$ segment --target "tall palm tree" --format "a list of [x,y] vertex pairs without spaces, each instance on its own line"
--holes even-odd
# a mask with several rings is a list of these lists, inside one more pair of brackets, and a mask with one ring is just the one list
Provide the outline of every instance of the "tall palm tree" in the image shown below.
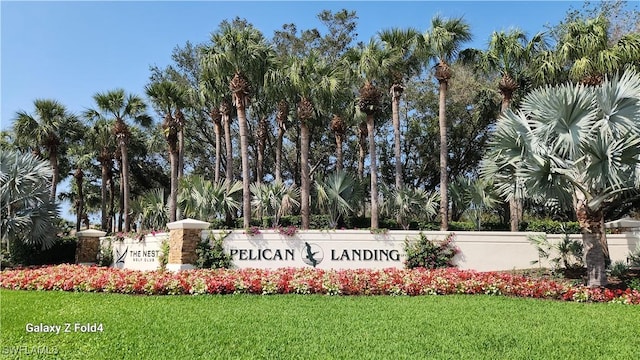
[[40,154],[42,149],[47,153],[52,170],[52,178],[50,191],[52,200],[56,198],[57,185],[60,180],[59,157],[65,151],[66,145],[76,133],[78,121],[77,117],[69,112],[64,106],[55,100],[45,99],[38,99],[34,101],[35,112],[32,114],[22,111],[18,112],[14,124],[14,132],[16,136],[16,143],[21,147],[29,148],[36,153]]
[[310,167],[308,162],[310,137],[309,126],[327,111],[331,96],[338,91],[339,81],[337,74],[337,68],[329,65],[321,59],[318,54],[312,51],[309,55],[301,59],[296,59],[291,63],[289,76],[292,85],[298,94],[297,115],[300,122],[300,139],[301,193],[301,225],[302,229],[308,229],[310,224]]
[[605,268],[608,251],[604,229],[604,206],[631,192],[637,192],[640,188],[640,75],[632,71],[627,71],[596,87],[568,84],[535,90],[524,98],[519,112],[508,111],[499,119],[488,153],[481,170],[487,176],[500,173],[502,168],[513,162],[522,163],[513,181],[522,181],[528,192],[549,199],[554,199],[561,205],[572,204],[581,228],[585,251],[589,286],[603,286],[607,283]]
[[212,40],[215,49],[210,49],[204,61],[209,64],[210,68],[215,69],[222,74],[234,73],[232,78],[228,79],[234,107],[237,109],[239,128],[242,168],[243,198],[242,204],[244,220],[244,225],[247,229],[250,225],[251,215],[250,171],[248,145],[248,134],[246,112],[252,93],[262,86],[270,58],[270,52],[262,33],[249,24],[244,23],[234,24],[223,22],[217,32],[212,35]]
[[471,34],[469,26],[462,18],[447,19],[436,15],[431,22],[431,28],[424,35],[423,44],[428,62],[435,61],[435,77],[439,84],[439,118],[440,140],[440,186],[441,200],[440,204],[441,230],[448,230],[448,211],[449,205],[447,189],[448,185],[448,147],[447,143],[448,139],[447,133],[448,129],[446,117],[446,98],[448,86],[452,75],[450,64],[455,60],[463,43],[471,40]]
[[146,113],[146,105],[140,96],[131,94],[127,95],[123,89],[117,89],[102,93],[96,93],[93,97],[98,109],[89,110],[87,113],[93,118],[98,118],[101,116],[106,118],[111,117],[115,119],[113,130],[121,156],[122,191],[123,203],[124,230],[128,232],[131,228],[131,220],[129,214],[130,193],[129,176],[129,167],[127,146],[129,138],[130,131],[126,121],[133,121],[147,127],[151,126],[152,120]]
[[363,84],[359,90],[358,109],[367,115],[367,121],[366,119],[369,147],[371,187],[370,191],[371,197],[371,228],[374,229],[378,228],[378,192],[377,169],[377,162],[375,138],[375,125],[374,118],[376,114],[380,112],[382,104],[382,94],[378,87],[387,80],[385,77],[386,73],[389,68],[395,68],[402,60],[400,52],[383,48],[380,43],[373,39],[367,45],[354,51],[350,55],[352,61],[356,63],[356,72]]
[[[464,63],[472,64],[477,69],[484,73],[489,74],[496,71],[500,73],[501,77],[498,84],[498,88],[502,96],[501,115],[510,108],[514,94],[520,87],[519,83],[523,81],[529,70],[528,66],[532,60],[545,45],[544,35],[540,33],[535,35],[528,41],[525,32],[518,29],[513,29],[508,32],[492,32],[487,50],[468,49],[461,52],[460,57]],[[522,189],[517,188],[518,182],[511,182],[514,190],[508,196],[511,231],[518,231],[520,223],[522,219],[523,207]]]
[[[109,198],[114,196],[114,194],[108,195],[108,186],[113,183],[113,164],[116,148],[116,143],[112,134],[113,122],[99,116],[88,128],[86,135],[86,145],[91,151],[100,164],[101,172],[101,229],[104,231],[111,231],[110,220],[112,215],[109,210],[108,203]],[[84,114],[86,118],[90,119],[92,115],[90,111]]]
[[177,212],[177,201],[179,174],[180,159],[179,155],[180,151],[179,134],[184,125],[179,119],[181,112],[180,108],[185,106],[185,91],[173,82],[166,81],[156,82],[149,85],[145,88],[146,93],[155,105],[158,111],[164,118],[162,127],[165,138],[168,144],[171,170],[171,188],[168,205],[169,205],[169,221],[173,222],[177,220],[176,216]]
[[387,76],[390,81],[389,93],[392,101],[392,121],[394,132],[395,177],[395,185],[398,189],[402,187],[403,182],[402,178],[401,141],[399,112],[400,100],[405,88],[405,80],[420,72],[420,64],[416,52],[417,41],[420,34],[417,30],[410,28],[403,29],[397,28],[380,31],[378,35],[386,48],[398,53],[401,59],[394,67],[389,67]]
[[[76,209],[76,231],[80,231],[81,224],[86,215],[85,205],[84,182],[85,170],[91,166],[96,154],[93,150],[93,146],[88,142],[91,141],[91,137],[86,137],[70,146],[68,153],[72,167],[76,167],[72,175],[75,181],[77,193],[74,201]],[[84,134],[88,133],[89,128],[83,124],[80,124],[79,131]]]

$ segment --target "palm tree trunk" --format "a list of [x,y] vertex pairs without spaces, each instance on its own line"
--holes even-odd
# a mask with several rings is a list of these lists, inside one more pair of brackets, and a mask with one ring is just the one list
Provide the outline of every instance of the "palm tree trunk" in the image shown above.
[[336,146],[336,170],[338,171],[342,171],[343,169],[343,136],[340,132],[335,134]]
[[52,177],[51,190],[51,197],[55,202],[57,191],[57,186],[59,179],[59,169],[57,155],[57,150],[54,146],[49,149],[49,158],[53,173]]
[[[226,193],[230,192],[231,185],[233,178],[233,153],[231,135],[231,124],[230,126],[231,118],[228,108],[231,106],[224,102],[223,103],[221,111],[223,115],[222,121],[223,121],[225,141],[225,150],[226,154],[225,167],[225,175],[227,182],[226,189]],[[231,211],[226,211],[225,220],[227,226],[232,226],[233,217]]]
[[276,147],[275,162],[275,180],[277,183],[282,182],[282,172],[281,168],[282,166],[282,149],[283,143],[284,129],[280,126],[278,126],[278,131]]
[[310,190],[309,167],[308,161],[309,151],[309,129],[307,123],[303,120],[300,127],[300,153],[301,175],[301,225],[302,229],[309,229],[310,225]]
[[358,169],[358,178],[363,180],[364,174],[364,160],[366,153],[365,143],[368,136],[367,132],[367,124],[363,122],[359,126],[359,146]]
[[367,114],[367,127],[369,139],[370,167],[371,187],[370,191],[371,197],[371,229],[378,229],[378,192],[377,169],[377,164],[375,143],[374,120],[373,114]]
[[[519,197],[514,194],[514,195],[509,201],[510,230],[513,232],[519,231],[519,225],[522,220],[523,212],[523,201]],[[511,95],[505,91],[503,91],[503,97],[501,105],[501,115],[505,113],[509,109],[511,101]]]
[[257,153],[256,174],[256,183],[261,184],[263,176],[264,170],[264,156],[266,145],[266,140],[268,128],[267,127],[267,119],[268,118],[264,117],[259,120],[257,135],[257,145],[258,149]]
[[126,143],[126,139],[120,143],[121,148],[122,166],[122,176],[123,198],[122,215],[124,219],[124,231],[127,232],[131,231],[131,226],[129,214],[130,205],[129,204],[130,196],[129,173],[129,166],[127,148]]
[[399,107],[400,95],[395,92],[392,92],[392,120],[394,131],[394,142],[395,164],[395,183],[396,189],[400,189],[402,186],[402,174],[401,151],[401,143],[400,145],[401,137],[400,130]]
[[441,223],[440,230],[444,231],[448,230],[448,175],[447,164],[448,156],[446,110],[446,96],[448,84],[447,81],[442,80],[440,81],[439,102],[439,119],[440,141],[440,188],[441,196],[440,209]]
[[248,134],[245,108],[244,104],[246,100],[239,98],[235,93],[234,95],[238,116],[241,153],[242,170],[243,198],[243,224],[244,228],[249,228],[251,220],[251,207],[250,203],[251,197],[250,188],[249,165],[248,142]]
[[182,178],[183,177],[184,169],[184,132],[182,127],[178,133],[178,145],[179,149],[178,156],[178,178]]
[[177,219],[177,204],[178,182],[178,175],[179,157],[178,153],[174,151],[170,151],[169,157],[170,155],[171,176],[170,195],[168,200],[169,212],[169,221],[174,223]]
[[81,169],[77,167],[76,173],[75,171],[74,176],[78,190],[78,196],[76,210],[76,231],[80,231],[81,224],[82,220],[84,200],[83,187],[83,173]]
[[513,196],[509,201],[510,226],[510,231],[515,232],[519,231],[519,225],[522,220],[523,212],[523,208],[522,199]]
[[108,181],[109,170],[106,163],[101,161],[101,231],[109,231],[108,222],[108,216],[107,199],[108,201],[107,194],[107,185]]
[[603,213],[601,209],[595,210],[589,209],[585,200],[578,200],[576,208],[577,218],[581,228],[587,271],[587,286],[592,287],[601,287],[607,285],[606,264],[606,259],[608,256],[608,250],[604,228]]
[[218,122],[214,122],[215,142],[215,160],[214,179],[217,184],[220,180],[220,176],[221,154],[221,124]]

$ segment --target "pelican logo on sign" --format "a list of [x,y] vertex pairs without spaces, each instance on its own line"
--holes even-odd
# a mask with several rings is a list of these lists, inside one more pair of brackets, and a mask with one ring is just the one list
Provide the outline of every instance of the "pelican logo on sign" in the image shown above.
[[302,256],[302,260],[305,264],[313,266],[314,268],[321,263],[324,257],[324,254],[321,247],[316,244],[311,244],[305,241],[304,247],[301,251]]

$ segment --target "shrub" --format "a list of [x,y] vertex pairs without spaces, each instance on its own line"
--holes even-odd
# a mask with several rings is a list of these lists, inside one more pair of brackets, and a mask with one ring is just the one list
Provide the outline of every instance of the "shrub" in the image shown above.
[[161,253],[159,256],[159,267],[161,271],[165,271],[168,263],[169,254],[170,248],[168,239],[164,239],[166,240],[163,240],[160,247]]
[[211,231],[207,240],[199,243],[196,249],[197,260],[196,261],[196,266],[201,269],[206,268],[230,268],[232,264],[231,260],[231,256],[224,252],[223,243],[224,237],[226,237],[226,233],[221,233],[221,236],[215,236]]
[[25,243],[21,241],[11,241],[9,262],[14,265],[23,265],[27,266],[34,265],[50,265],[68,263],[74,263],[77,244],[77,238],[73,236],[56,237],[49,249],[43,249],[38,245]]
[[580,234],[580,226],[578,222],[561,222],[548,219],[543,220],[538,220],[524,221],[520,223],[520,231],[537,232],[544,232],[548,234]]
[[430,240],[421,232],[416,240],[412,241],[407,238],[405,241],[405,246],[406,260],[405,264],[406,268],[411,269],[420,267],[432,269],[446,267],[454,267],[453,258],[459,253],[459,249],[453,244],[454,234],[450,233],[443,242],[437,242]]
[[623,261],[620,261],[620,260],[613,263],[610,271],[610,275],[618,278],[622,278],[626,276],[629,270],[629,266]]

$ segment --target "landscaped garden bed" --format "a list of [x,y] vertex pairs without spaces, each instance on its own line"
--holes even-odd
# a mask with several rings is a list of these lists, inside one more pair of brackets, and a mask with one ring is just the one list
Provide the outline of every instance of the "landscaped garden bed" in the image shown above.
[[229,269],[190,270],[178,272],[155,271],[147,272],[109,268],[72,265],[60,265],[46,267],[6,270],[1,273],[0,288],[19,290],[50,290],[158,295],[207,294],[316,294],[339,295],[410,295],[484,294],[583,302],[610,302],[628,304],[640,304],[640,291],[632,289],[612,289],[590,288],[561,280],[543,279],[514,274],[494,272],[479,272],[449,268],[428,270],[421,268],[409,270],[390,269],[380,270],[327,270],[307,268],[284,268],[271,270],[249,269]]

